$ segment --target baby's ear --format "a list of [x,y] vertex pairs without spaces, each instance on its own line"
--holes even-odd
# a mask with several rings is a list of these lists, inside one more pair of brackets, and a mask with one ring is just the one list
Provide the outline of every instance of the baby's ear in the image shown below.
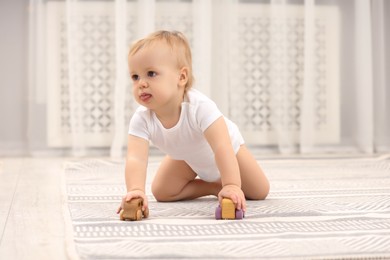
[[181,86],[185,86],[187,84],[188,80],[188,68],[186,67],[182,67],[180,71],[180,74],[179,83]]

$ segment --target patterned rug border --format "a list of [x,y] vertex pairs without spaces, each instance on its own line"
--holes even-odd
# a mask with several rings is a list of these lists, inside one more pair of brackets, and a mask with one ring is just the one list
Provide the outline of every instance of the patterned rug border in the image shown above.
[[[113,212],[124,190],[123,183],[123,173],[112,173],[123,170],[123,162],[104,159],[87,159],[69,162],[64,165],[64,211],[68,211],[69,220],[74,227],[67,243],[72,259],[131,259],[135,258],[154,259],[215,259],[219,258],[234,259],[250,259],[262,252],[261,258],[276,259],[390,259],[390,189],[386,189],[390,184],[390,154],[370,158],[314,159],[259,159],[260,163],[268,170],[272,169],[270,177],[274,187],[268,199],[262,203],[248,201],[250,211],[244,221],[217,222],[212,217],[216,202],[215,198],[204,198],[189,202],[181,202],[165,204],[157,203],[148,191],[151,207],[151,218],[140,222],[120,222]],[[321,166],[330,165],[334,172],[320,178],[310,177],[310,170],[316,170],[315,166],[302,169],[302,162],[306,167],[313,163]],[[152,160],[147,183],[150,184],[152,173],[159,163],[157,159]],[[338,177],[339,172],[349,172],[350,176]],[[328,212],[315,205],[319,204],[332,210]],[[208,208],[204,210],[198,209],[194,214],[191,210],[198,207]],[[174,250],[166,248],[179,244]],[[180,209],[183,213],[174,215]],[[342,244],[346,249],[341,248],[337,243]],[[376,185],[372,187],[364,187],[364,185]],[[344,169],[342,165],[353,168]],[[322,174],[322,169],[315,171]],[[303,251],[298,254],[300,247]],[[365,176],[369,171],[371,175]]]

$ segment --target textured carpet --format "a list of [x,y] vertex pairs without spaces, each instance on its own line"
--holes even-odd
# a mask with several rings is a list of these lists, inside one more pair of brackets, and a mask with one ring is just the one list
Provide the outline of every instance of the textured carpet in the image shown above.
[[319,158],[273,159],[259,160],[271,183],[271,191],[266,201],[249,201],[245,220],[223,221],[214,219],[214,210],[218,203],[215,197],[207,197],[191,201],[170,203],[157,203],[151,194],[150,185],[154,172],[158,166],[159,158],[152,158],[148,171],[147,188],[150,204],[150,219],[134,222],[121,222],[115,212],[125,191],[123,162],[116,162],[101,159],[85,160],[67,163],[65,170],[67,205],[71,218],[74,242],[78,256],[82,259],[130,259],[134,258],[155,259],[187,259],[191,258],[206,259],[234,258],[243,259],[336,259],[361,258],[390,259],[390,154],[376,157],[366,158],[343,158],[339,159]]

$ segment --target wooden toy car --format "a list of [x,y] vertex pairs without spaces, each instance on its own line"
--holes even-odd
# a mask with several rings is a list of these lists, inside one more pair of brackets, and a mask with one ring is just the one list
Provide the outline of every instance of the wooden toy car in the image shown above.
[[129,220],[133,221],[140,220],[143,218],[147,218],[149,215],[149,211],[147,207],[146,210],[142,211],[143,203],[143,199],[141,198],[135,198],[125,203],[123,208],[120,212],[120,220]]
[[225,198],[223,198],[221,205],[218,205],[215,212],[215,217],[217,220],[222,219],[243,219],[244,217],[244,213],[242,209],[238,210],[236,209],[234,204],[232,200]]

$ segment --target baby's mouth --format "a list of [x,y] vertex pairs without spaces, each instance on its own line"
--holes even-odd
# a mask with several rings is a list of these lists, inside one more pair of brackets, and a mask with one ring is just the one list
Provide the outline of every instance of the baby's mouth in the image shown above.
[[145,101],[149,100],[152,96],[151,94],[147,93],[143,93],[140,95],[140,99],[145,102]]

